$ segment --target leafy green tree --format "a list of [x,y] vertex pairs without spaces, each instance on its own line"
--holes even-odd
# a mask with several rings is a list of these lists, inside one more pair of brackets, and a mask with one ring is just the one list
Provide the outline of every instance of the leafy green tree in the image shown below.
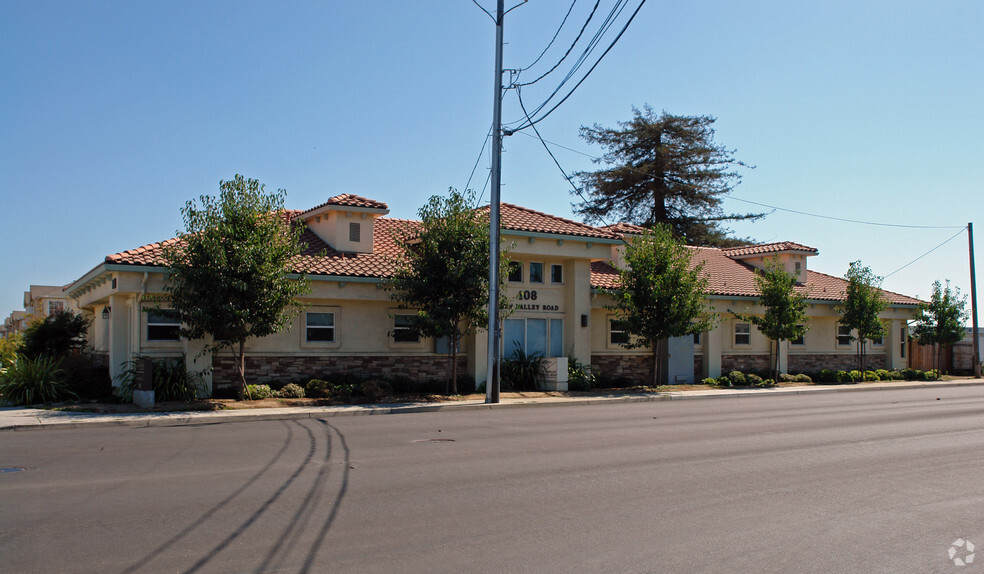
[[615,312],[616,318],[633,338],[625,346],[629,348],[650,348],[652,352],[652,386],[658,386],[662,381],[661,356],[666,339],[709,331],[714,325],[713,312],[707,300],[708,280],[703,274],[703,264],[692,265],[690,250],[673,237],[671,229],[664,225],[658,225],[640,236],[627,241],[624,268],[619,269],[620,288],[609,292],[615,302],[607,307]]
[[5,338],[0,338],[0,369],[12,366],[21,350],[23,342],[23,337],[22,333],[16,332],[8,334]]
[[664,223],[671,228],[675,237],[683,238],[688,245],[732,246],[749,242],[728,237],[729,230],[721,227],[721,222],[760,218],[763,214],[725,214],[720,206],[723,199],[742,179],[735,169],[748,166],[734,158],[734,151],[714,143],[713,116],[677,116],[663,112],[658,116],[648,105],[641,111],[633,107],[633,119],[619,123],[620,128],[607,128],[596,124],[592,127],[582,126],[580,135],[586,142],[603,146],[607,151],[597,162],[608,166],[595,172],[576,173],[588,198],[574,206],[574,211],[593,224],[613,219],[648,227]]
[[858,352],[859,368],[861,372],[865,373],[866,344],[869,340],[884,337],[886,327],[879,317],[887,306],[888,302],[880,288],[882,281],[881,277],[874,275],[870,268],[861,265],[861,261],[853,261],[845,277],[848,282],[845,302],[837,308],[842,315],[840,323],[857,333],[850,336],[852,340],[859,340]]
[[209,350],[229,348],[236,354],[239,379],[238,397],[243,398],[246,386],[245,367],[245,342],[250,338],[266,336],[281,331],[289,325],[301,308],[296,298],[310,289],[306,277],[295,275],[292,263],[304,248],[299,239],[303,227],[299,223],[289,224],[284,211],[285,190],[268,194],[259,182],[237,174],[233,180],[220,182],[220,196],[200,196],[200,206],[192,199],[181,209],[186,231],[178,232],[180,241],[165,248],[164,256],[167,264],[169,280],[164,289],[170,296],[171,314],[182,322],[181,335],[196,340],[210,334],[214,341]]
[[401,303],[401,308],[415,309],[418,315],[410,330],[417,334],[437,338],[446,338],[449,342],[448,393],[457,394],[457,356],[461,339],[488,323],[487,305],[489,294],[489,220],[487,212],[476,210],[471,206],[475,196],[470,192],[461,193],[449,188],[449,196],[433,196],[418,212],[421,225],[396,240],[403,251],[391,283],[392,299]]
[[786,270],[778,257],[768,260],[764,269],[756,270],[755,279],[760,295],[759,302],[764,308],[764,315],[734,314],[741,319],[754,324],[770,341],[770,348],[774,343],[774,362],[770,367],[773,380],[777,382],[781,371],[780,356],[780,345],[783,340],[793,340],[804,335],[806,328],[806,298],[795,290],[796,276]]
[[961,295],[959,288],[951,288],[947,279],[945,289],[938,280],[933,283],[933,292],[929,303],[920,306],[920,314],[911,332],[921,345],[936,345],[934,368],[940,369],[942,349],[947,345],[951,345],[962,340],[965,335],[964,323],[968,317],[966,309],[966,297]]
[[32,321],[24,331],[21,351],[26,357],[34,359],[44,355],[52,357],[63,357],[72,352],[78,352],[84,349],[86,342],[86,337],[91,321],[86,316],[67,310]]

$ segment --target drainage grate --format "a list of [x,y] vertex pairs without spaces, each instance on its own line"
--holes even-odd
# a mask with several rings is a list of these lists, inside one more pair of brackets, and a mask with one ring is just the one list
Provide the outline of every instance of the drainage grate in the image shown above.
[[0,474],[7,473],[22,471],[26,470],[25,468],[17,467],[0,467]]

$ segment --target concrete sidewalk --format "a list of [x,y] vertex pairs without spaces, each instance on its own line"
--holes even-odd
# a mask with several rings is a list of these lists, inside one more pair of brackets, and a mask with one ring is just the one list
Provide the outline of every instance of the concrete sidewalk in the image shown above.
[[480,400],[451,401],[443,402],[265,408],[208,411],[125,413],[110,414],[60,411],[45,409],[10,407],[0,408],[0,430],[70,429],[80,427],[140,427],[319,418],[341,416],[395,414],[461,410],[496,409],[529,406],[565,406],[674,400],[753,397],[922,388],[940,388],[984,385],[984,379],[966,379],[953,381],[917,382],[910,381],[882,382],[842,385],[817,385],[763,389],[734,389],[646,393],[614,392],[570,397],[505,398],[496,404],[487,404]]

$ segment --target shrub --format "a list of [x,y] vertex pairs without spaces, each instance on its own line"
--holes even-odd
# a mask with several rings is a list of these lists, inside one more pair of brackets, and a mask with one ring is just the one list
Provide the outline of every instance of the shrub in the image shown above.
[[22,341],[23,337],[21,333],[12,333],[3,338],[0,338],[0,370],[13,365],[22,346]]
[[785,382],[789,383],[793,382],[797,382],[797,377],[798,376],[786,373],[779,374],[779,382]]
[[306,395],[313,398],[330,398],[331,394],[331,386],[329,382],[321,379],[312,379],[306,384],[305,389]]
[[875,372],[879,380],[888,381],[892,380],[891,374],[888,370],[884,369],[877,369]]
[[[186,365],[185,356],[159,359],[152,361],[152,376],[155,401],[167,401],[178,400],[188,402],[207,397],[207,393],[202,380],[202,372],[188,371]],[[131,401],[133,392],[139,385],[138,377],[142,371],[145,358],[137,357],[126,363],[123,370],[119,376],[120,386],[117,391],[119,397],[125,402]]]
[[923,380],[922,372],[917,369],[907,368],[902,370],[901,374],[903,379],[907,381],[919,380]]
[[749,373],[745,378],[745,385],[752,387],[758,387],[762,383],[764,379],[760,376],[754,373]]
[[303,398],[305,395],[305,389],[299,385],[292,383],[287,383],[278,392],[278,396],[282,398]]
[[876,381],[880,380],[880,379],[876,372],[867,369],[864,373],[864,381]]
[[28,358],[24,356],[18,356],[14,363],[0,372],[0,404],[19,405],[27,405],[39,403],[49,403],[66,399],[78,399],[77,395],[68,386],[65,381],[65,373],[61,368],[61,359],[42,355],[35,358]]
[[928,381],[932,381],[939,380],[941,375],[939,370],[928,370],[923,373],[924,380]]
[[796,375],[796,382],[805,383],[813,383],[812,379],[809,375],[805,374],[800,374]]
[[709,378],[704,378],[701,382],[701,384],[707,385],[712,387],[719,388],[721,384],[718,379],[707,377]]
[[260,400],[272,397],[274,392],[270,386],[265,384],[250,384],[246,386],[246,396],[247,400]]
[[32,322],[24,332],[21,352],[29,358],[36,358],[43,355],[61,357],[72,351],[80,351],[84,348],[86,341],[85,337],[91,321],[83,315],[74,313],[70,311],[64,311]]
[[387,395],[392,391],[386,382],[379,379],[370,379],[361,383],[359,390],[361,395],[374,402]]
[[510,359],[503,360],[500,364],[500,377],[503,385],[514,390],[536,390],[538,381],[542,380],[546,375],[546,366],[540,354],[536,352],[528,354],[517,345]]
[[757,388],[770,388],[776,386],[775,380],[770,379],[763,379],[753,384]]
[[818,382],[825,383],[836,383],[841,381],[840,373],[843,371],[836,371],[829,369],[822,369],[818,374]]
[[590,366],[584,364],[578,361],[571,351],[568,361],[568,389],[571,391],[588,391],[595,385],[595,376],[591,371]]
[[889,372],[889,376],[890,376],[889,380],[902,380],[903,378],[902,374],[899,370],[894,370]]
[[850,381],[844,381],[847,382],[851,382],[856,383],[864,381],[863,374],[858,370],[849,370]]
[[747,386],[747,382],[746,375],[740,371],[736,370],[731,370],[726,376],[731,386],[737,386],[742,387]]

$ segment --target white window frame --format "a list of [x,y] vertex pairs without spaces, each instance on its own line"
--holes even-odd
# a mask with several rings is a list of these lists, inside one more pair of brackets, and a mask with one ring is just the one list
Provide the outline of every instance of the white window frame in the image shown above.
[[416,340],[410,341],[396,341],[396,331],[401,330],[408,329],[408,327],[397,325],[397,317],[412,317],[416,316],[416,312],[412,310],[399,309],[390,311],[391,318],[390,323],[390,331],[386,334],[391,348],[404,348],[423,349],[427,338],[419,334]]
[[[837,323],[835,329],[835,344],[837,348],[849,348],[854,346],[854,340],[850,339],[853,335],[853,330],[846,326]],[[848,337],[849,339],[847,343],[841,343],[841,337]],[[847,329],[847,334],[842,334],[842,330]]]
[[[750,347],[752,342],[751,323],[747,322],[736,321],[733,326],[733,347]],[[738,337],[740,336],[747,337],[747,342],[739,342]],[[741,333],[739,327],[742,327]]]
[[[565,356],[565,318],[558,316],[536,316],[532,317],[510,317],[506,320],[523,321],[524,342],[523,351],[528,352],[529,333],[528,320],[544,320],[546,329],[546,352],[542,358],[551,358],[555,356],[550,353],[554,343],[552,330],[553,322],[559,322],[561,326],[560,331],[560,353],[559,357]],[[511,356],[513,352],[512,346],[503,341],[502,347],[500,351],[502,357],[507,358]]]
[[[615,329],[616,323],[624,323],[625,321],[609,315],[607,323],[607,335],[606,339],[608,348],[626,349],[625,345],[631,342],[631,335],[628,330],[622,329]],[[617,342],[613,341],[613,335],[617,333],[625,333],[625,343]]]
[[[342,335],[341,330],[342,316],[340,307],[334,306],[312,306],[304,310],[299,317],[298,323],[299,329],[299,343],[301,348],[310,349],[319,349],[336,348],[340,347]],[[309,341],[307,337],[308,326],[307,323],[307,318],[310,313],[325,314],[331,314],[333,317],[333,341]],[[315,326],[314,328],[327,328]]]
[[181,343],[181,337],[178,331],[176,338],[151,338],[150,331],[151,327],[177,327],[179,331],[181,326],[180,322],[166,321],[151,321],[151,316],[156,310],[145,308],[142,314],[143,332],[143,337],[146,342],[152,345],[161,344],[166,344]]
[[[61,313],[65,311],[65,302],[60,300],[47,301],[48,311],[48,315],[51,316],[57,313]],[[56,312],[51,308],[54,306],[58,306],[60,307]]]
[[[553,285],[564,285],[564,264],[550,264],[550,283]],[[554,281],[554,269],[560,269],[560,281]]]
[[[309,311],[304,313],[304,338],[306,343],[321,344],[319,343],[330,344],[337,342],[337,324],[335,314],[329,311]],[[312,315],[327,316],[331,317],[331,325],[311,325],[308,320]],[[330,333],[330,338],[326,339],[317,338],[313,340],[310,335],[313,329],[316,332],[326,332]]]
[[868,340],[872,347],[884,347],[884,335],[881,336],[876,339],[873,339],[869,338]]
[[[525,264],[521,261],[510,261],[507,272],[507,278],[508,282],[518,284],[523,283],[524,274],[524,270]],[[512,271],[518,269],[519,275],[519,279],[512,279]]]

